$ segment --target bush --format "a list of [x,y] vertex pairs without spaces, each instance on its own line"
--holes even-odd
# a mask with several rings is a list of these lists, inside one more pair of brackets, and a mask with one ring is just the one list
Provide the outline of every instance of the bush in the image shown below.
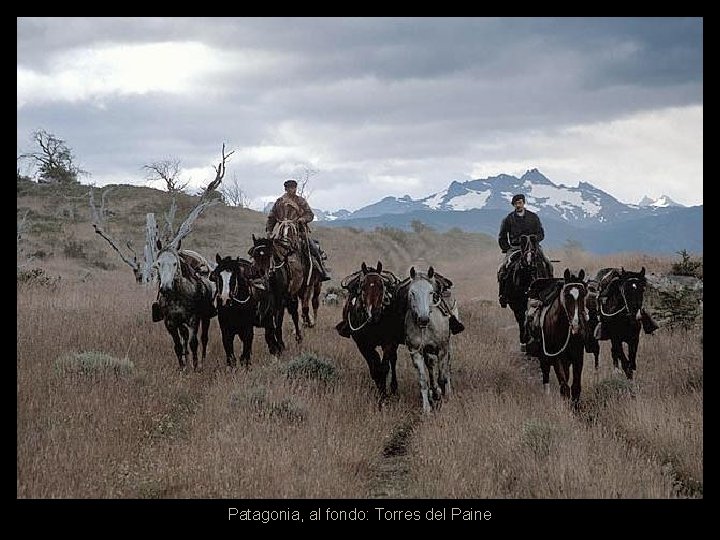
[[126,375],[132,373],[135,364],[126,358],[120,359],[111,356],[101,352],[88,351],[66,355],[55,361],[55,370],[60,373],[77,373],[85,375],[100,375],[108,373],[113,373],[116,375]]
[[681,251],[677,252],[683,259],[679,262],[673,263],[670,274],[680,276],[690,276],[702,279],[703,275],[703,263],[701,258],[692,258],[685,249]]
[[60,276],[52,277],[48,275],[42,268],[37,267],[28,270],[18,268],[17,273],[17,284],[36,285],[50,288],[51,289],[55,289],[60,280]]
[[288,378],[296,379],[302,377],[309,379],[314,379],[326,382],[334,382],[337,378],[336,368],[326,360],[322,359],[311,353],[307,353],[295,358],[289,362],[285,369]]

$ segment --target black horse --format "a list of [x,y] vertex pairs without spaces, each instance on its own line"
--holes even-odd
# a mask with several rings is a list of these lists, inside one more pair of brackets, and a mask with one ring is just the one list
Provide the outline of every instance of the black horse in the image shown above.
[[536,235],[521,235],[519,249],[513,254],[507,270],[507,292],[508,304],[511,308],[517,321],[521,346],[527,342],[527,337],[525,333],[525,322],[528,297],[528,289],[533,281],[540,278],[553,278],[553,269],[552,265],[539,248],[539,243]]
[[[527,331],[535,337],[537,350],[532,351],[533,355],[539,356],[545,393],[549,393],[549,379],[550,367],[554,368],[560,387],[561,396],[572,399],[573,405],[577,405],[580,397],[582,373],[586,339],[588,328],[585,300],[588,291],[584,281],[585,272],[581,269],[576,277],[566,268],[563,278],[549,278],[539,279],[534,281],[528,294],[531,298],[541,300],[536,312],[528,310]],[[572,386],[568,385],[572,368]]]
[[[341,336],[352,338],[367,363],[372,378],[378,390],[381,406],[388,396],[387,387],[388,372],[391,376],[390,393],[396,395],[398,387],[396,372],[398,346],[405,343],[404,321],[407,304],[407,283],[403,286],[398,278],[391,272],[383,271],[382,264],[379,260],[376,268],[369,267],[363,262],[360,270],[343,279],[342,287],[348,289],[349,294],[343,309],[343,320],[336,327]],[[382,348],[382,357],[378,354],[377,347]]]
[[[636,360],[640,332],[642,325],[644,295],[647,284],[644,265],[639,272],[627,271],[623,268],[606,268],[598,271],[596,278],[598,284],[597,307],[596,317],[601,324],[601,335],[588,337],[590,347],[596,346],[599,353],[598,336],[600,340],[610,339],[611,343],[611,352],[614,366],[617,370],[620,364],[628,380],[633,378],[634,373],[637,369]],[[623,343],[627,344],[629,354],[625,354]]]
[[223,257],[216,253],[216,266],[210,274],[210,278],[216,285],[215,299],[224,348],[228,367],[236,368],[236,359],[234,352],[234,339],[237,335],[244,345],[240,360],[247,368],[250,364],[255,325],[265,327],[265,338],[270,354],[277,354],[279,350],[275,337],[274,322],[270,305],[272,301],[268,294],[266,281],[255,276],[251,261],[239,258]]
[[303,338],[299,323],[299,306],[298,289],[302,287],[303,279],[302,267],[297,264],[297,256],[293,254],[292,248],[285,241],[268,238],[257,238],[252,234],[253,245],[247,253],[253,258],[253,267],[258,275],[266,277],[268,281],[268,293],[271,300],[274,333],[279,355],[286,347],[283,338],[283,331],[284,313],[286,309],[291,316],[294,325],[296,342],[301,342]]

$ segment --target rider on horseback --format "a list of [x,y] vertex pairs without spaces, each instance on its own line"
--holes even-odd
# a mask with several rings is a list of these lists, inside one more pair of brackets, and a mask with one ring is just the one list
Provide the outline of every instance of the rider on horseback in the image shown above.
[[[508,271],[514,256],[520,249],[520,235],[536,235],[538,243],[544,239],[544,232],[543,227],[537,214],[525,208],[525,195],[517,194],[512,197],[511,203],[516,208],[503,219],[498,238],[499,245],[505,258],[499,267],[497,275],[499,286],[499,302],[502,308],[507,307],[508,297],[507,283]],[[544,260],[545,258],[538,244],[538,253]]]
[[266,231],[270,236],[278,223],[288,220],[297,223],[309,246],[315,265],[320,272],[322,281],[331,280],[331,275],[323,262],[327,257],[321,249],[317,240],[310,238],[308,223],[314,220],[314,213],[305,199],[297,194],[297,181],[293,179],[288,179],[284,183],[286,193],[276,200],[268,216],[266,226]]

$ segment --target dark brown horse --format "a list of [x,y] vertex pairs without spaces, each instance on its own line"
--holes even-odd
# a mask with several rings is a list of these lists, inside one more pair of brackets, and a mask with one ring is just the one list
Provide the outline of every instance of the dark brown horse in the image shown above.
[[298,343],[302,341],[302,334],[299,323],[299,306],[298,291],[303,287],[303,278],[302,269],[292,247],[287,242],[270,238],[257,238],[253,235],[253,245],[248,252],[253,260],[253,266],[259,275],[268,277],[268,291],[272,299],[275,339],[281,353],[286,348],[283,338],[283,325],[285,309],[291,315],[295,331],[295,338]]
[[[337,327],[346,324],[352,338],[366,362],[378,390],[381,405],[388,396],[387,387],[388,372],[391,376],[390,393],[396,395],[398,387],[396,369],[398,347],[405,342],[404,333],[404,322],[406,299],[399,287],[400,281],[392,272],[383,271],[382,264],[379,260],[376,268],[368,267],[363,261],[360,271],[350,275],[343,280],[343,286],[350,291],[343,309],[343,321]],[[382,357],[378,354],[377,348],[382,349]]]
[[[573,405],[577,405],[580,395],[585,343],[588,330],[585,302],[587,291],[584,281],[585,273],[582,268],[577,276],[571,274],[570,270],[566,268],[563,278],[540,279],[533,283],[529,293],[532,298],[540,298],[543,304],[534,320],[538,322],[528,328],[539,340],[539,356],[545,393],[549,393],[549,379],[550,367],[553,367],[559,383],[561,396],[572,399]],[[572,386],[569,385],[571,367],[572,369]]]
[[[637,368],[636,361],[641,325],[642,309],[647,282],[644,265],[639,272],[627,271],[623,268],[608,268],[598,271],[596,278],[599,285],[597,304],[597,315],[603,329],[601,339],[609,339],[611,343],[611,351],[614,369],[619,369],[619,363],[628,379],[633,379],[634,372]],[[625,354],[623,343],[627,344],[629,354]],[[597,342],[593,336],[590,341]]]
[[518,324],[520,344],[524,345],[527,341],[525,333],[525,322],[528,299],[528,289],[533,281],[540,278],[553,278],[553,266],[541,251],[536,235],[521,235],[520,240],[520,248],[512,257],[508,271],[508,304],[511,308]]

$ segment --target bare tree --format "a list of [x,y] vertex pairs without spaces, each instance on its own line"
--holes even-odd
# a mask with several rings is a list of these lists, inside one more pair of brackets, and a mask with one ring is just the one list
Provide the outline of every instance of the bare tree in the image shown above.
[[190,180],[183,182],[179,179],[181,168],[179,159],[166,159],[144,165],[143,168],[147,170],[147,174],[146,179],[152,181],[163,180],[165,184],[167,191],[171,193],[183,192],[188,185]]
[[232,179],[228,184],[227,181],[219,191],[222,195],[226,203],[232,206],[243,208],[247,208],[249,205],[249,199],[245,191],[241,188],[240,183],[235,173],[233,173]]
[[[158,227],[156,223],[154,213],[147,213],[146,218],[146,241],[141,259],[138,255],[130,242],[126,242],[127,253],[123,251],[105,229],[106,215],[106,200],[111,188],[105,190],[102,195],[101,204],[99,209],[95,206],[94,193],[92,187],[89,195],[92,214],[92,223],[96,233],[103,237],[120,256],[124,262],[130,266],[137,282],[148,283],[154,279],[153,264],[157,260],[158,248]],[[170,208],[164,215],[165,219],[164,232],[165,241],[163,245],[170,245],[177,249],[182,241],[192,230],[193,224],[200,214],[208,207],[218,203],[220,199],[216,196],[217,190],[225,174],[225,164],[232,152],[226,153],[224,143],[222,149],[222,160],[215,169],[216,174],[214,179],[204,188],[199,201],[175,232],[173,224],[177,209],[174,191]]]
[[44,183],[79,183],[78,176],[87,172],[75,165],[75,158],[65,141],[42,129],[32,132],[32,139],[40,149],[40,151],[24,153],[19,156],[18,160],[22,159],[31,161],[33,165],[37,167],[38,181]]
[[312,192],[309,188],[310,179],[321,172],[317,169],[313,169],[309,164],[305,164],[298,167],[295,176],[298,181],[298,185],[297,194],[307,199],[309,198]]

